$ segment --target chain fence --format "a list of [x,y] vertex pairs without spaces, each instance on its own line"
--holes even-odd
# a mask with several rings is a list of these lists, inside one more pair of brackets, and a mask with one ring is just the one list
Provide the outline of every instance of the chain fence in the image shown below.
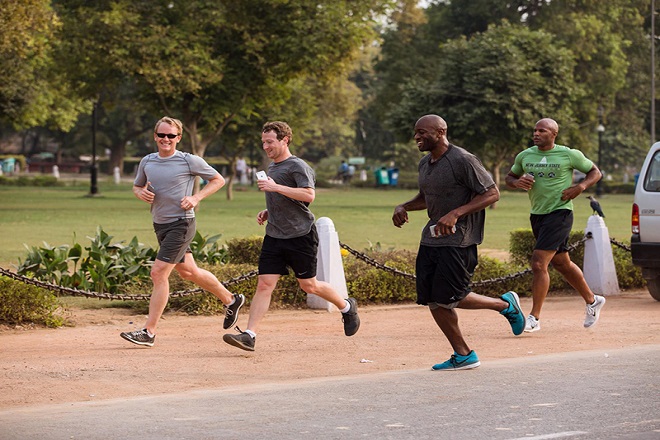
[[[41,281],[17,274],[7,269],[0,267],[0,274],[21,282],[66,295],[88,297],[100,299],[119,300],[149,300],[150,295],[138,295],[103,293],[61,286]],[[415,275],[380,263],[363,252],[358,251],[345,244],[340,242],[340,246],[361,261],[378,269],[406,278],[416,280]],[[499,277],[473,282],[472,287],[480,287],[492,284],[505,282],[528,274],[533,271],[529,268],[518,272]],[[222,282],[223,285],[228,286],[234,285],[258,276],[258,269],[249,272]],[[176,297],[185,297],[204,292],[200,287],[172,292],[169,296]],[[571,252],[583,245],[587,240],[592,239],[592,234],[588,233],[582,238],[569,245],[567,252]],[[612,238],[609,241],[614,245],[628,252],[632,251],[629,246]]]

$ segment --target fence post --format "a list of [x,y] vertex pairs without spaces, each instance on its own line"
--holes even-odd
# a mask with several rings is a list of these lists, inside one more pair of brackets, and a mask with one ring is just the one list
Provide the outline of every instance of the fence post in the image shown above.
[[593,292],[600,295],[613,295],[619,293],[619,288],[615,265],[608,230],[602,217],[597,215],[593,215],[588,218],[587,226],[585,233],[591,232],[592,238],[585,241],[584,259],[583,268],[584,276],[587,283]]
[[[321,217],[316,221],[316,225],[319,238],[319,244],[317,254],[317,279],[328,283],[344,298],[348,297],[345,277],[338,236],[331,218]],[[328,311],[336,310],[336,306],[314,294],[307,294],[307,307],[314,309],[324,309]]]

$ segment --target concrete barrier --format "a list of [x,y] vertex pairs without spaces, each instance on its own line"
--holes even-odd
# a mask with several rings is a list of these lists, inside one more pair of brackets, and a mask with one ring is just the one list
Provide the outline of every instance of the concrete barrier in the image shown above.
[[602,217],[595,215],[589,217],[585,233],[591,232],[592,238],[585,242],[583,270],[585,279],[592,291],[596,294],[605,296],[619,294],[619,288],[615,265],[608,230]]
[[[321,217],[316,222],[316,226],[319,238],[319,244],[317,254],[317,279],[328,283],[344,298],[348,297],[347,289],[340,246],[337,232],[331,219],[326,217]],[[324,309],[328,311],[333,311],[337,309],[333,304],[313,294],[307,294],[307,307],[314,309]]]

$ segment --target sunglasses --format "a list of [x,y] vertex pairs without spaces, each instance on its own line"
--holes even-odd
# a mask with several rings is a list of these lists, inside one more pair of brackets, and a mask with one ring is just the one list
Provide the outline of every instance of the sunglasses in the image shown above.
[[163,138],[167,137],[169,139],[173,139],[180,135],[176,134],[170,134],[160,133],[156,133],[157,137],[162,139]]

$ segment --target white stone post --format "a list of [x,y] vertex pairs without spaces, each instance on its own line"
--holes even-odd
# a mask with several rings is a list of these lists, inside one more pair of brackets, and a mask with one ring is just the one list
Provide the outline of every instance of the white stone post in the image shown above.
[[[330,218],[322,217],[316,221],[316,226],[319,238],[319,243],[317,255],[317,279],[329,283],[344,299],[348,296],[342,258],[340,250],[338,235]],[[324,309],[330,312],[336,310],[336,306],[314,294],[307,294],[307,307],[314,309]]]
[[592,238],[585,241],[584,259],[583,270],[585,279],[592,291],[596,294],[604,296],[618,294],[619,290],[617,275],[608,230],[603,219],[597,215],[593,215],[588,218],[587,227],[585,233],[591,232]]
[[113,177],[114,183],[118,185],[121,181],[121,179],[120,170],[118,166],[115,166],[113,169]]
[[52,173],[54,177],[58,180],[60,179],[60,175],[59,168],[57,165],[54,165],[52,168]]

